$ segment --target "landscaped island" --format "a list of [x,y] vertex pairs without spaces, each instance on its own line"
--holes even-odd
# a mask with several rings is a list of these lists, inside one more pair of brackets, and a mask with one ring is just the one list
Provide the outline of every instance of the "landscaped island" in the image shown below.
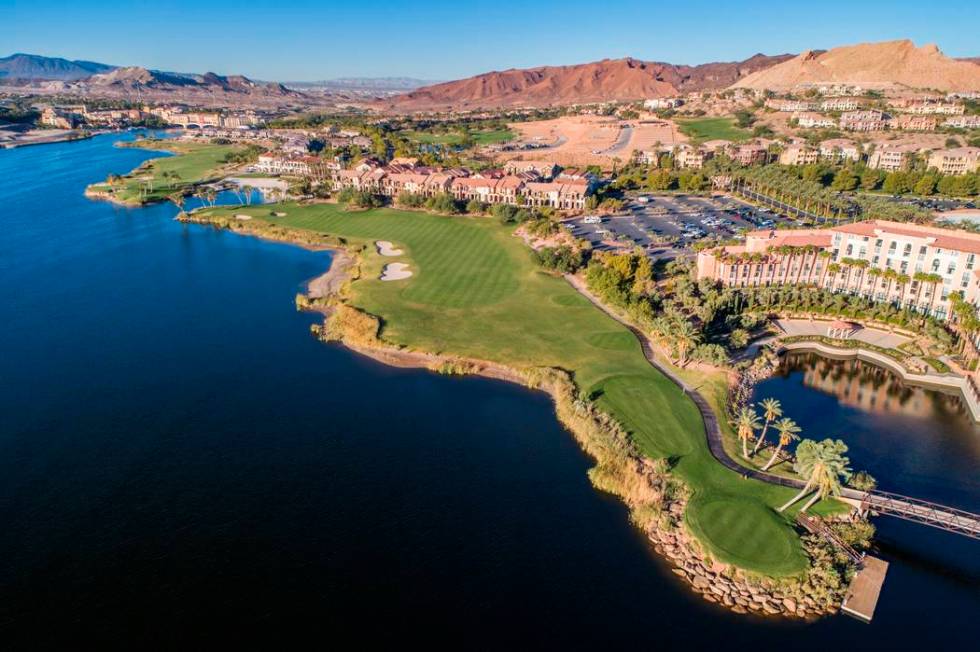
[[[349,284],[333,298],[312,300],[329,315],[320,333],[380,359],[400,364],[415,364],[448,373],[479,373],[521,382],[552,393],[559,417],[597,462],[589,475],[596,487],[618,495],[630,506],[632,518],[678,566],[676,572],[710,600],[735,609],[803,616],[835,611],[850,572],[816,537],[800,537],[791,526],[798,504],[782,513],[776,511],[794,496],[795,490],[745,478],[721,465],[709,452],[703,422],[695,404],[676,384],[648,363],[634,334],[594,306],[561,277],[543,272],[513,228],[484,218],[452,217],[387,209],[349,212],[336,204],[284,204],[199,210],[183,219],[306,245],[344,248],[358,259]],[[387,282],[380,279],[385,266],[401,261],[413,271],[411,278]],[[724,400],[724,384],[714,377],[709,388],[716,406]],[[403,253],[396,257],[380,254],[378,241],[390,242]]]

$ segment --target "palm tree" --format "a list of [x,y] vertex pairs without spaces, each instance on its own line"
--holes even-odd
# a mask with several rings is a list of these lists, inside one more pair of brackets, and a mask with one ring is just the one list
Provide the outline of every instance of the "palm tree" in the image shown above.
[[777,447],[769,460],[762,469],[763,471],[767,470],[775,463],[782,449],[793,441],[799,439],[797,433],[801,432],[801,428],[799,428],[795,421],[789,418],[782,418],[773,425],[779,435]]
[[687,319],[679,321],[674,331],[674,344],[678,353],[678,363],[682,366],[686,363],[687,353],[699,343],[700,339],[700,334],[693,326]]
[[781,513],[812,490],[816,491],[800,511],[805,511],[818,500],[831,496],[839,495],[841,490],[841,480],[846,481],[851,475],[848,458],[843,454],[848,450],[843,441],[827,439],[820,442],[805,439],[797,448],[794,469],[799,475],[807,478],[807,482],[800,492],[779,509]]
[[759,428],[759,418],[755,411],[749,406],[741,408],[737,418],[737,434],[742,443],[742,457],[748,459],[748,442]]
[[752,456],[756,454],[765,438],[769,425],[783,414],[780,401],[773,398],[765,398],[758,405],[763,411],[764,421],[764,425],[755,443],[752,453]]
[[168,196],[168,200],[172,202],[178,209],[180,213],[183,213],[185,199],[182,193],[176,192]]

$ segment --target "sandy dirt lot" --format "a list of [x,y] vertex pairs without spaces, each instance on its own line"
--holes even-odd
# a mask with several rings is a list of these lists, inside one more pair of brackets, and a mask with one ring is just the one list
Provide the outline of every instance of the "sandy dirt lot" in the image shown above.
[[689,139],[678,131],[676,124],[668,120],[654,119],[635,120],[629,143],[622,149],[628,157],[633,150],[646,151],[657,149],[658,142],[662,148],[670,148]]
[[[607,156],[600,153],[613,147],[620,140],[622,129],[622,122],[614,117],[587,116],[567,116],[551,120],[516,123],[509,126],[519,134],[523,142],[546,144],[547,148],[538,149],[522,152],[519,156],[530,159],[550,159],[567,166],[577,166],[593,164],[606,164],[610,162],[612,155]],[[515,152],[505,152],[503,158],[515,158]]]

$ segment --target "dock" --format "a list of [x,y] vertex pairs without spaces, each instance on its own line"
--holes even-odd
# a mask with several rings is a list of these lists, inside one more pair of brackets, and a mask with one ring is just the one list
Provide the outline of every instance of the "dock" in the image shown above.
[[863,561],[863,566],[858,572],[853,579],[841,607],[843,612],[867,623],[871,622],[878,601],[888,568],[888,563],[875,557],[866,556]]

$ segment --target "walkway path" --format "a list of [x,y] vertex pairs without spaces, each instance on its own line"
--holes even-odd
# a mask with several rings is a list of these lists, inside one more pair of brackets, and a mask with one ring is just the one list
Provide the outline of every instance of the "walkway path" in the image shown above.
[[[588,290],[580,279],[571,275],[565,275],[566,280],[595,306],[628,329],[638,339],[647,362],[669,378],[683,390],[696,405],[702,417],[709,449],[713,457],[724,466],[746,477],[777,485],[798,489],[804,487],[804,481],[788,478],[745,467],[731,457],[724,447],[724,437],[714,411],[702,394],[690,386],[670,369],[657,360],[653,344],[643,332],[609,309],[594,295]],[[975,514],[916,499],[880,491],[866,492],[843,487],[841,497],[858,502],[863,508],[968,536],[980,540],[980,515]]]

